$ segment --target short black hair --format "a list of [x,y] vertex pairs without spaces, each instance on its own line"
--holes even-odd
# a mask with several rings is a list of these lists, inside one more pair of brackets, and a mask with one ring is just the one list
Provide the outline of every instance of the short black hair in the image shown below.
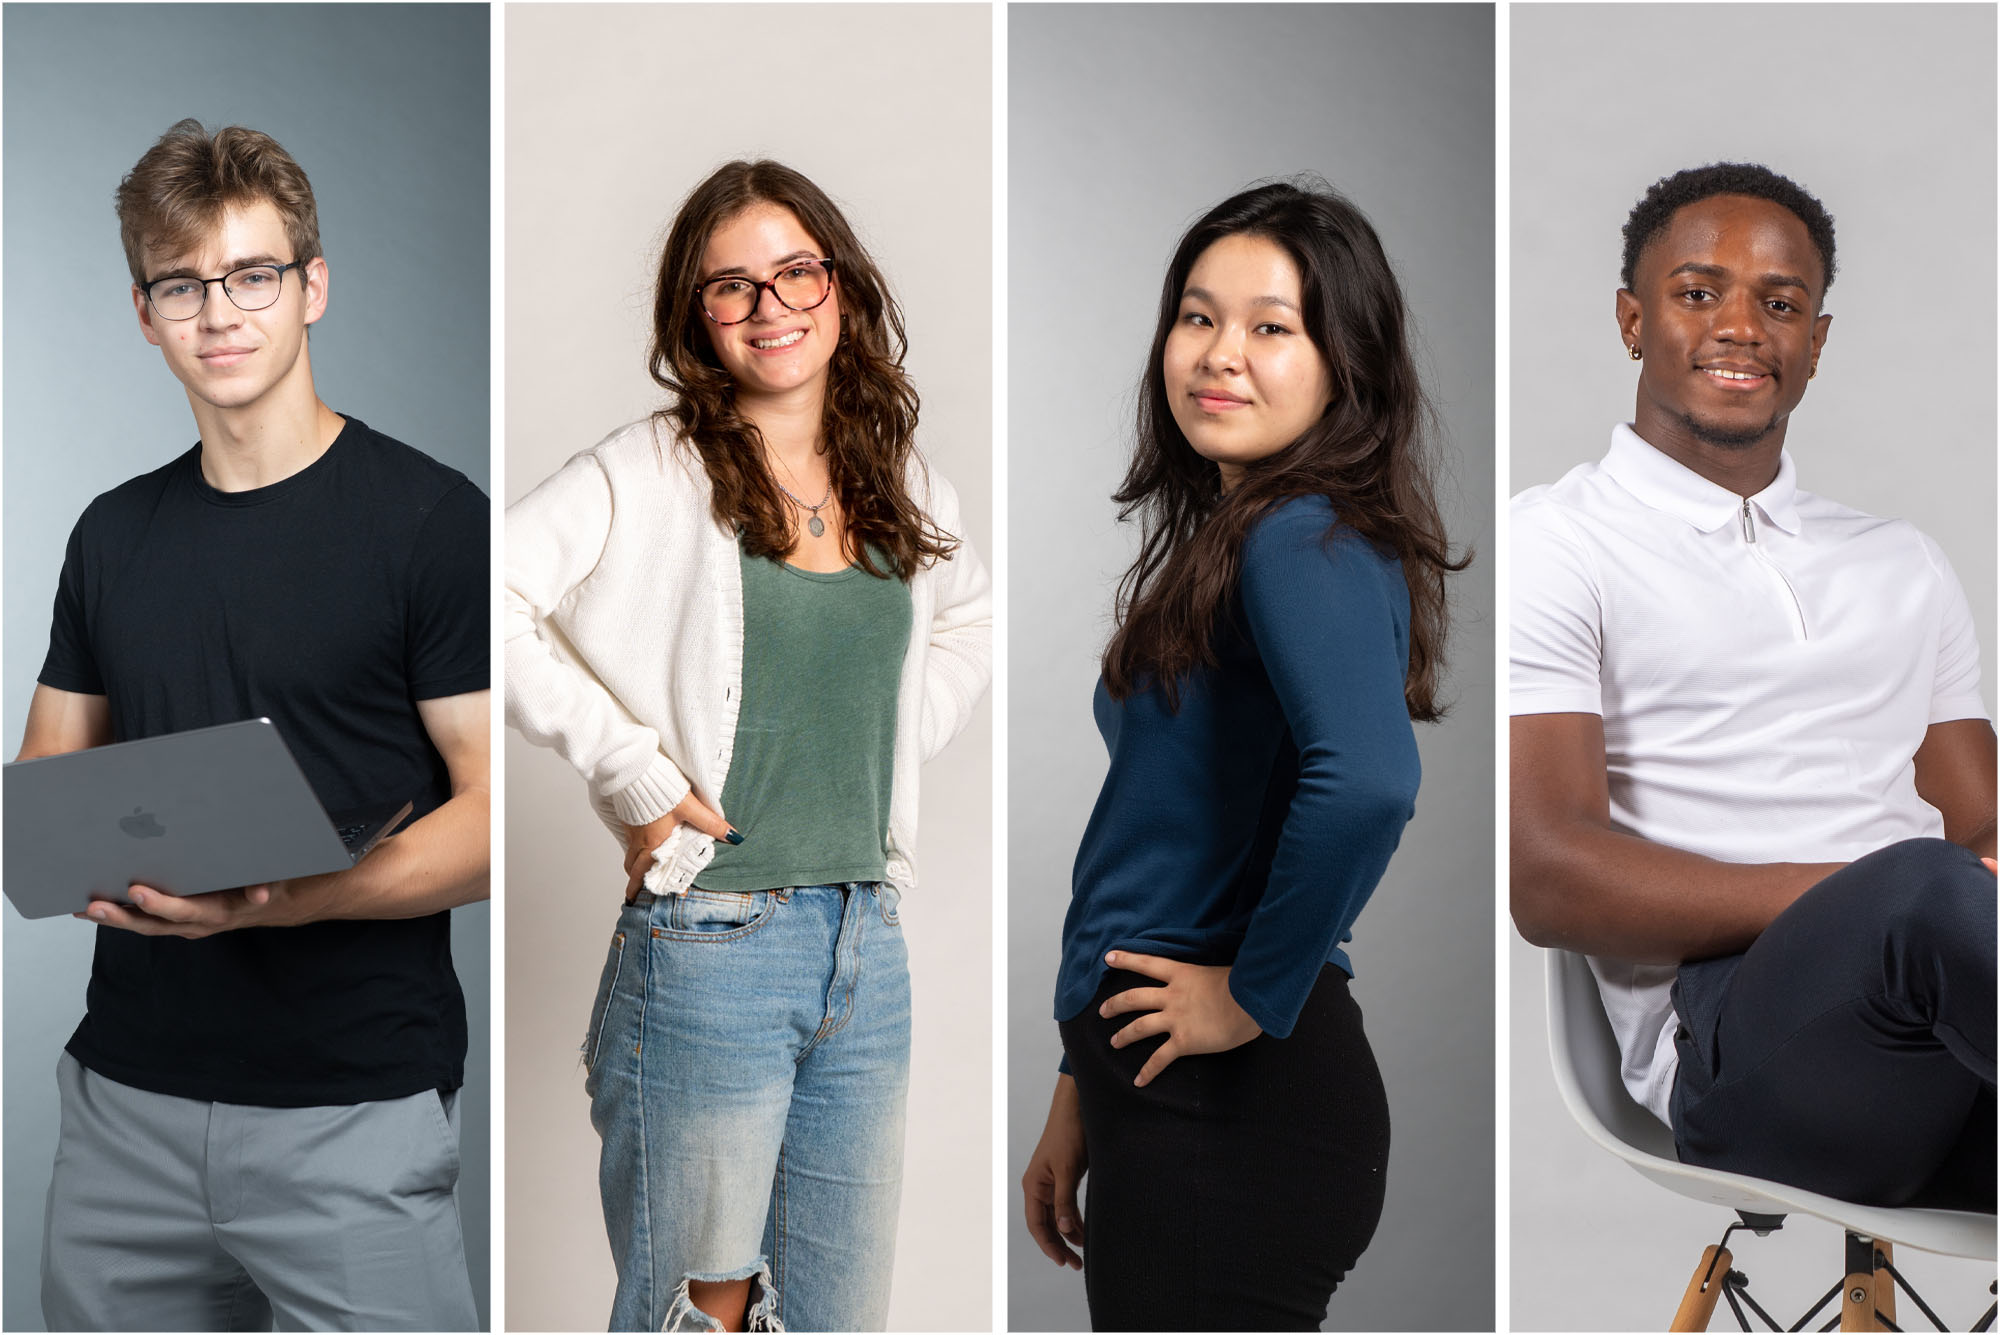
[[1624,247],[1621,278],[1624,289],[1632,290],[1637,264],[1645,247],[1667,228],[1673,215],[1685,206],[1720,195],[1741,195],[1767,200],[1793,213],[1803,223],[1823,263],[1823,290],[1831,286],[1836,272],[1834,221],[1820,201],[1790,179],[1757,163],[1715,163],[1678,172],[1656,181],[1633,208],[1623,229]]

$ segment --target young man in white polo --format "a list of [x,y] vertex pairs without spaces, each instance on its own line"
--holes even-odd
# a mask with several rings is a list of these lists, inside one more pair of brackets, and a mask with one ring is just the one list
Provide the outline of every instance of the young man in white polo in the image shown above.
[[466,477],[326,406],[312,381],[309,329],[328,309],[329,279],[308,179],[277,143],[256,131],[180,122],[143,156],[116,192],[137,325],[185,388],[199,440],[164,466],[99,496],[72,531],[20,756],[32,757],[262,716],[271,717],[329,812],[413,800],[411,823],[346,872],[189,898],[135,885],[132,907],[99,900],[85,916],[99,924],[86,1012],[58,1069],[63,1115],[44,1240],[41,1298],[51,1330],[287,1329],[464,1330],[477,1324],[454,1193],[459,1171],[456,1106],[467,1045],[465,1004],[450,958],[449,910],[488,893],[488,501]]
[[1636,410],[1603,459],[1517,497],[1512,507],[1511,878],[1514,919],[1528,941],[1589,954],[1633,1096],[1673,1128],[1680,1158],[1868,1204],[1994,1208],[1995,736],[1980,698],[1977,640],[1967,600],[1939,547],[1909,524],[1868,515],[1801,490],[1784,439],[1829,332],[1822,299],[1834,275],[1833,220],[1799,185],[1760,166],[1718,163],[1657,182],[1628,221],[1618,326],[1639,378]]

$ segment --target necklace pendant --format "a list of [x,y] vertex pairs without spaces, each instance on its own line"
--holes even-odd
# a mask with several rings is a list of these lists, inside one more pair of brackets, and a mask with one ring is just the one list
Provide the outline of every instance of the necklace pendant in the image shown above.
[[809,518],[807,526],[809,533],[816,538],[823,536],[825,531],[825,524],[816,514]]

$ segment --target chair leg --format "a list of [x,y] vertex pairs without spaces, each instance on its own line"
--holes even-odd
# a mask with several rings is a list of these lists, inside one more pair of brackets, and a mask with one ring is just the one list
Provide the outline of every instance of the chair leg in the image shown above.
[[1669,1331],[1706,1331],[1733,1259],[1726,1248],[1711,1245],[1704,1250],[1701,1260],[1695,1268]]
[[[1898,1289],[1893,1278],[1885,1268],[1875,1272],[1879,1280],[1875,1297],[1875,1311],[1890,1323],[1897,1322],[1896,1302]],[[1877,1240],[1873,1247],[1887,1263],[1893,1263],[1893,1244],[1885,1240]],[[1886,1326],[1878,1325],[1878,1329],[1893,1329],[1893,1324]]]
[[1895,1304],[1894,1282],[1886,1270],[1875,1269],[1875,1256],[1878,1249],[1887,1257],[1892,1245],[1847,1232],[1845,1240],[1846,1272],[1843,1290],[1840,1326],[1841,1331],[1882,1331],[1890,1328],[1878,1322],[1877,1312],[1893,1321]]

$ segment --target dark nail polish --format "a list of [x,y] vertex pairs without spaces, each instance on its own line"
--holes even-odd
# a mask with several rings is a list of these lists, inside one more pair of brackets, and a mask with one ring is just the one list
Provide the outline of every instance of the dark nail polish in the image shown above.
[[736,830],[732,827],[725,837],[725,841],[731,845],[739,845],[744,842],[745,836],[740,832]]

